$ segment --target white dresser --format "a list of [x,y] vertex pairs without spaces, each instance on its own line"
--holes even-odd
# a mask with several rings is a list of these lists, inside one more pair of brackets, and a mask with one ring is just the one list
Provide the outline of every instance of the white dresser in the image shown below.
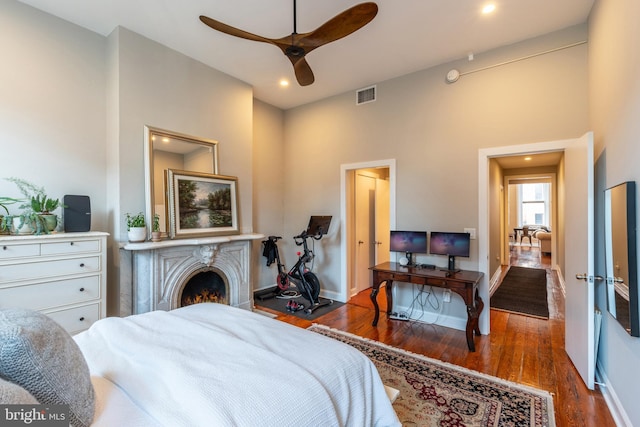
[[57,233],[46,235],[4,235],[0,236],[0,308],[19,307],[34,309],[45,313],[62,325],[67,331],[74,334],[86,329],[95,321],[106,316],[106,243],[107,233],[99,232],[79,232],[75,233]]

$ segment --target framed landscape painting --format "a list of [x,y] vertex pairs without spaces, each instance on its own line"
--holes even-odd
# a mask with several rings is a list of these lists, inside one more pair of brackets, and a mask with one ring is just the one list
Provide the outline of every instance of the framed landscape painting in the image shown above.
[[239,233],[237,198],[237,177],[178,170],[167,169],[167,186],[169,194],[169,212],[170,234],[171,238],[185,238],[201,236],[209,236],[230,235]]

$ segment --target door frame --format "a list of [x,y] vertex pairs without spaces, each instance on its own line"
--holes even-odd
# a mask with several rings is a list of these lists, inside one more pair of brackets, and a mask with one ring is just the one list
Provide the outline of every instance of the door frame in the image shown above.
[[349,254],[348,245],[353,244],[348,238],[351,225],[350,217],[348,219],[348,210],[349,202],[347,199],[350,184],[348,180],[349,173],[356,170],[361,169],[384,167],[389,168],[389,224],[391,228],[395,228],[396,220],[396,159],[381,160],[357,163],[343,164],[340,167],[340,222],[342,226],[340,230],[341,235],[340,244],[341,273],[340,275],[342,284],[340,288],[339,295],[340,300],[345,302],[349,299],[349,295],[351,271],[352,266],[349,265],[348,254]]
[[[530,180],[533,182],[544,182],[550,184],[549,201],[550,206],[549,213],[549,221],[547,224],[557,231],[557,194],[557,175],[554,171],[547,173],[537,173],[509,175],[504,175],[504,180],[503,182],[505,198],[502,213],[505,218],[505,222],[502,227],[504,235],[501,240],[503,245],[501,253],[503,260],[502,265],[508,265],[510,252],[509,241],[509,234],[512,230],[505,225],[509,222],[508,214],[508,210],[510,202],[509,185],[517,185],[521,183],[514,184],[513,181]],[[556,241],[556,234],[552,233],[551,242],[551,270],[558,270],[556,258],[557,258]]]
[[[482,311],[479,321],[479,326],[482,332],[488,334],[490,330],[490,310],[489,281],[493,272],[488,271],[489,266],[490,242],[488,237],[489,229],[489,162],[491,158],[498,157],[521,155],[535,153],[564,151],[573,146],[578,138],[497,147],[479,149],[478,160],[478,239],[478,267],[479,271],[484,273],[481,285],[479,289],[480,296],[486,303],[487,310]],[[561,279],[564,272],[559,272]]]

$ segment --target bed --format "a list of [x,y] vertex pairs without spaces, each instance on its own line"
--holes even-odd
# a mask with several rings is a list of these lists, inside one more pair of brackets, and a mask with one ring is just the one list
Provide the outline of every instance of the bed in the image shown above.
[[97,321],[90,329],[73,337],[72,347],[79,348],[90,375],[90,387],[93,391],[91,425],[96,427],[137,426],[400,426],[399,422],[375,367],[369,359],[348,345],[259,314],[221,304],[195,304],[169,312],[159,311],[121,318],[112,317]]

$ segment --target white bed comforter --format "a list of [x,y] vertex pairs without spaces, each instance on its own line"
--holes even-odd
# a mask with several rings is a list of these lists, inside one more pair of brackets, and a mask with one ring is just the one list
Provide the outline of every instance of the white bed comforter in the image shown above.
[[97,395],[95,426],[138,425],[189,426],[400,426],[375,367],[368,358],[346,344],[258,314],[220,304],[198,304],[168,312],[160,311],[122,318],[107,318],[95,323],[91,328],[75,337],[89,365]]

